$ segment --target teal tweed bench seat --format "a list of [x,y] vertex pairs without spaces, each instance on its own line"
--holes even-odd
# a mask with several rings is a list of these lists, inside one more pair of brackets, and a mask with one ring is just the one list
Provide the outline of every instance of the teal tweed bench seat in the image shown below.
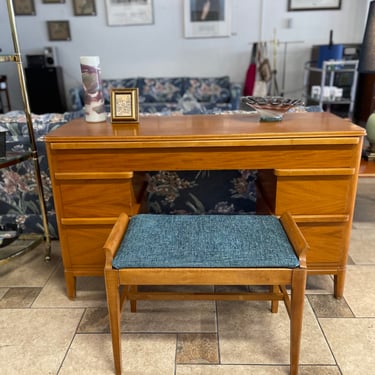
[[[106,259],[104,271],[116,375],[121,373],[121,345],[120,322],[121,310],[124,303],[129,299],[132,311],[136,312],[136,301],[140,299],[215,299],[268,300],[272,301],[272,312],[277,312],[278,301],[283,299],[290,317],[290,374],[294,375],[298,374],[298,368],[306,278],[306,254],[308,246],[303,236],[291,215],[286,212],[281,218],[265,215],[164,215],[142,214],[130,218],[125,214],[121,214],[111,232],[104,246]],[[144,291],[137,287],[147,285],[269,285],[268,291],[239,293],[154,292]],[[291,286],[290,297],[286,289],[287,284]]]

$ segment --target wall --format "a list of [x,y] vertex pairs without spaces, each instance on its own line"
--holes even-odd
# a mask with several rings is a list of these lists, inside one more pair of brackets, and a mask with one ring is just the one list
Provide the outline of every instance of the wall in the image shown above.
[[[328,11],[309,11],[287,12],[287,0],[232,0],[232,35],[226,38],[186,39],[183,32],[183,0],[154,0],[154,24],[138,26],[107,26],[105,0],[96,0],[97,16],[73,16],[72,0],[67,0],[62,4],[42,4],[42,0],[35,0],[36,16],[16,16],[20,47],[23,54],[41,51],[44,46],[53,46],[57,48],[59,65],[63,66],[66,91],[70,88],[81,84],[80,76],[79,57],[83,55],[100,55],[103,78],[114,78],[138,76],[206,76],[229,75],[233,81],[243,83],[249,62],[252,43],[261,40],[268,41],[269,48],[275,39],[280,42],[276,47],[278,88],[282,89],[285,42],[288,42],[285,69],[285,96],[300,97],[303,87],[303,64],[309,59],[311,46],[317,44],[327,44],[329,39],[329,30],[333,30],[334,43],[361,43],[369,0],[342,0],[342,10]],[[48,38],[46,20],[69,20],[72,40],[66,41],[50,42]],[[15,64],[0,64],[0,73],[8,76],[11,97],[12,109],[22,108],[22,100],[20,96]],[[13,49],[9,29],[6,1],[0,1],[0,47],[3,54],[12,53]],[[274,58],[270,49],[270,59]]]

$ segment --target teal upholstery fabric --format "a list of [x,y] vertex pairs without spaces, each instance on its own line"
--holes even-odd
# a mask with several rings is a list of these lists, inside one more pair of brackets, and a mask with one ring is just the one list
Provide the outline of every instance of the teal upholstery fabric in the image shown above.
[[279,220],[275,216],[259,215],[163,215],[141,214],[133,217],[130,221],[128,228],[113,262],[113,267],[117,269],[126,268],[182,268],[187,267],[202,268],[258,268],[263,267],[294,268],[299,266],[299,261]]

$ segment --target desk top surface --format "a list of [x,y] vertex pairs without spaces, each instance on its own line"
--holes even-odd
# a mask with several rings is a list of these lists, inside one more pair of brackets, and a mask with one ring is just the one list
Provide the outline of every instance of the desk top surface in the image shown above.
[[317,113],[290,113],[285,115],[283,120],[278,122],[259,122],[259,116],[252,114],[206,115],[150,116],[140,117],[140,124],[111,124],[110,122],[90,123],[82,119],[76,119],[56,129],[45,136],[46,142],[132,142],[156,142],[214,140],[226,142],[233,140],[300,138],[352,137],[365,136],[365,129],[329,113],[321,112]]

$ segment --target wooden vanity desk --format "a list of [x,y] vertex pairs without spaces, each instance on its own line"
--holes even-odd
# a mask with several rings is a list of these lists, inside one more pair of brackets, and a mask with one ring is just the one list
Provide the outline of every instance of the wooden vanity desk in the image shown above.
[[280,215],[285,211],[291,211],[311,247],[307,260],[309,274],[334,274],[334,291],[336,298],[343,295],[345,275],[362,147],[364,129],[328,113],[289,113],[281,122],[261,123],[256,115],[250,114],[176,116],[165,117],[155,116],[140,117],[139,125],[113,125],[109,123],[88,123],[81,119],[73,120],[45,136],[56,211],[68,296],[74,299],[76,291],[75,282],[77,276],[103,275],[104,257],[102,247],[119,213],[124,211],[131,215],[137,214],[140,206],[132,182],[133,171],[224,169],[258,169],[258,181],[257,212]]

